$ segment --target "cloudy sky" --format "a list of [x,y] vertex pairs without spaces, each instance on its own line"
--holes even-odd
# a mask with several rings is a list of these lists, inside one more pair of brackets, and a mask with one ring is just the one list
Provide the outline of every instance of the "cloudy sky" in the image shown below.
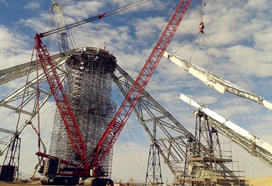
[[[259,95],[268,101],[272,101],[272,79],[271,75],[272,69],[272,21],[271,16],[272,2],[268,0],[245,0],[241,1],[207,0],[199,8],[199,0],[195,0],[192,4],[167,50],[204,68],[227,80],[238,85],[251,92]],[[179,0],[151,0],[153,1],[130,10],[90,23],[72,29],[68,31],[73,37],[75,47],[92,46],[103,48],[105,46],[117,59],[119,65],[135,78],[139,72],[159,37],[161,32]],[[228,94],[223,95],[211,89],[167,60],[162,59],[146,89],[151,95],[185,126],[188,130],[193,131],[195,119],[192,113],[194,109],[177,98],[181,92],[189,96],[271,144],[272,144],[272,120],[271,111],[251,101]],[[30,1],[0,0],[0,70],[30,61],[34,42],[34,33],[41,33],[54,28],[54,18],[49,9],[52,7],[50,0],[42,1]],[[145,175],[150,141],[133,114],[121,134],[114,148],[113,167],[113,178],[126,181],[131,177],[142,182]],[[85,0],[81,1],[67,0],[58,1],[62,5],[66,24],[86,19],[134,1],[124,0]],[[246,172],[246,176],[251,177],[267,176],[271,174],[271,168],[249,154],[232,142],[233,161],[239,161],[239,167]],[[37,160],[34,154],[37,149],[36,136],[30,127],[25,129],[22,135],[21,171],[24,176],[29,177]],[[42,118],[46,119],[42,126],[44,140],[49,150],[50,134],[54,117],[54,103],[50,102],[45,107]],[[25,83],[21,79],[1,86],[1,99],[5,98],[8,94]],[[14,128],[16,121],[9,117],[9,110],[0,110],[1,128]],[[43,39],[50,53],[54,54],[59,53],[55,35]],[[171,182],[173,178],[168,169],[163,165],[163,175],[165,182]],[[120,104],[124,98],[118,94],[117,88],[113,88],[113,100]],[[203,19],[205,26],[204,34],[199,34],[198,25]]]

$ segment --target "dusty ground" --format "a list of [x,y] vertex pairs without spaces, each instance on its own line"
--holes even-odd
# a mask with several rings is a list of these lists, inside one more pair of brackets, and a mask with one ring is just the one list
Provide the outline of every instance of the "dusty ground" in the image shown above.
[[258,178],[248,178],[250,186],[271,186],[272,184],[272,175],[268,177]]
[[[267,177],[253,178],[247,178],[248,181],[249,179],[249,185],[252,186],[272,186],[272,175]],[[0,181],[0,186],[16,186],[14,185],[19,186],[39,186],[36,184],[15,184],[1,183]]]

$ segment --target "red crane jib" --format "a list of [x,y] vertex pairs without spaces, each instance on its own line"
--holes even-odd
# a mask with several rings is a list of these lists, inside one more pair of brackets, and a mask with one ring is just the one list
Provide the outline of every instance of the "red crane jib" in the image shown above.
[[35,46],[37,59],[42,67],[48,82],[51,92],[55,99],[57,107],[60,113],[63,122],[67,131],[69,139],[72,145],[72,147],[75,151],[81,158],[84,168],[90,167],[89,162],[85,160],[87,160],[87,153],[85,144],[80,130],[78,124],[74,115],[63,87],[62,85],[54,64],[45,46],[42,42],[39,34],[36,34],[35,39]]
[[64,164],[69,165],[75,167],[79,167],[79,165],[78,164],[74,164],[65,160],[60,159],[60,158],[49,155],[41,152],[37,152],[36,155],[39,156],[51,159],[57,160]]
[[73,148],[77,154],[81,156],[81,162],[85,170],[98,168],[102,162],[109,153],[127,121],[131,113],[135,107],[149,81],[161,59],[165,51],[173,37],[179,25],[187,11],[192,1],[193,0],[180,0],[180,1],[168,24],[165,29],[140,73],[128,93],[125,99],[118,110],[115,116],[108,126],[102,137],[96,146],[96,150],[89,163],[85,143],[74,115],[55,67],[49,54],[45,46],[40,39],[44,34],[36,34],[35,39],[35,48],[37,52],[36,54],[45,74],[52,93],[54,97],[62,119],[63,121]]
[[96,147],[96,151],[90,162],[91,162],[91,168],[97,167],[105,158],[109,153],[122,130],[130,115],[136,105],[155,70],[161,59],[164,53],[175,33],[180,23],[187,11],[192,1],[193,0],[181,0],[178,5],[169,22],[149,57],[141,71],[136,80],[129,91],[125,99],[116,114],[114,118],[108,126],[102,137],[98,143]]

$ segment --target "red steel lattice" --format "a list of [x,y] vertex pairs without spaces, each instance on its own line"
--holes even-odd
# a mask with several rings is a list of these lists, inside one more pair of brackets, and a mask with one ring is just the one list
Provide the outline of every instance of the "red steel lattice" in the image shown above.
[[40,63],[46,76],[50,89],[55,99],[57,107],[60,113],[63,122],[67,131],[69,139],[72,145],[72,147],[81,158],[82,162],[84,163],[84,167],[89,167],[89,163],[87,160],[87,153],[85,143],[83,139],[82,135],[77,122],[70,105],[67,97],[56,70],[56,68],[45,46],[40,39],[40,35],[36,34],[35,39],[35,47],[36,51],[37,59]]
[[163,55],[170,42],[174,35],[179,25],[187,11],[190,5],[192,0],[181,0],[170,20],[148,59],[145,64],[133,85],[129,91],[125,99],[116,114],[113,120],[109,124],[105,132],[96,147],[96,151],[94,155],[91,160],[91,168],[98,167],[108,154],[112,148],[120,133],[128,119],[131,113],[135,107],[141,95],[148,83]]

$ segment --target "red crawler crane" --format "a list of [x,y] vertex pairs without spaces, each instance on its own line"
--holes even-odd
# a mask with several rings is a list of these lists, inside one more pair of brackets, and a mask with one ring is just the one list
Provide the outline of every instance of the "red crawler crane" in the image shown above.
[[[187,11],[190,5],[192,0],[180,0],[180,1],[169,22],[148,59],[119,109],[114,118],[109,124],[104,134],[96,146],[95,151],[91,157],[87,158],[86,147],[74,115],[55,68],[51,58],[45,46],[41,41],[41,37],[57,33],[58,29],[41,34],[36,34],[35,39],[35,48],[37,53],[38,59],[42,66],[52,92],[64,123],[71,143],[74,150],[81,158],[81,165],[71,165],[77,168],[67,171],[60,170],[56,168],[49,176],[54,179],[55,175],[63,176],[63,181],[73,182],[75,180],[67,180],[66,177],[72,176],[77,178],[82,177],[90,177],[90,169],[95,173],[91,176],[97,177],[101,176],[96,169],[98,169],[101,163],[109,153],[122,130],[128,119],[155,70],[174,35],[179,25]],[[37,155],[42,156],[55,161],[67,164],[69,164],[69,162],[38,152]],[[105,13],[89,19],[89,22],[94,20],[103,18],[107,16],[107,13]],[[74,27],[83,24],[80,21],[78,24],[74,23],[75,24],[65,26],[66,29]],[[117,9],[109,12],[109,16],[121,10]],[[143,1],[139,1],[138,3],[143,3]]]
[[135,107],[140,97],[148,83],[155,70],[168,46],[176,31],[180,23],[188,9],[191,3],[191,0],[186,0],[188,1],[181,0],[178,6],[174,12],[164,31],[159,39],[152,52],[141,71],[136,80],[129,91],[125,99],[116,114],[113,120],[111,121],[102,137],[98,143],[96,147],[96,151],[95,155],[91,158],[91,167],[95,167],[99,165],[111,150],[114,144],[127,121],[131,113]]

